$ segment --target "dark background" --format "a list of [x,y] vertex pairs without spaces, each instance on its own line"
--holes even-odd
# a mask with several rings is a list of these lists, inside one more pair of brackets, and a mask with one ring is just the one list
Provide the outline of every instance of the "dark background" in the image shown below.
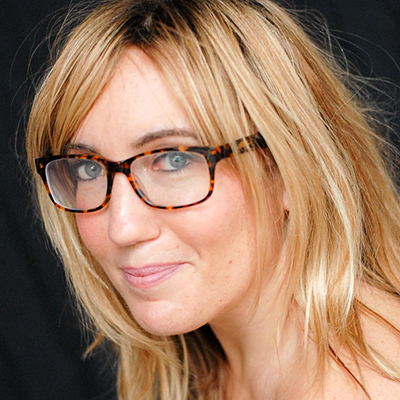
[[[23,143],[24,127],[35,75],[42,67],[47,53],[45,45],[34,51],[48,34],[56,18],[61,15],[57,10],[64,9],[74,2],[62,0],[1,0],[0,11],[0,189],[0,398],[5,400],[20,399],[46,400],[65,399],[115,399],[115,388],[113,368],[107,358],[99,354],[84,361],[82,354],[88,342],[88,334],[82,335],[79,324],[68,296],[61,266],[49,248],[39,223],[35,220],[27,183],[19,164],[24,161]],[[400,61],[400,0],[291,0],[291,4],[300,8],[318,9],[326,18],[331,31],[338,37],[350,60],[362,74],[368,77],[380,77],[400,85],[400,71],[397,65]],[[398,100],[399,92],[393,84],[384,89]]]

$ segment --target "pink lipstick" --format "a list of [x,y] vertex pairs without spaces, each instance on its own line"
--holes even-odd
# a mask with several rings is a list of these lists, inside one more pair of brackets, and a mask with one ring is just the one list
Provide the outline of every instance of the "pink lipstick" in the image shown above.
[[166,280],[177,272],[183,265],[183,263],[171,264],[152,265],[140,268],[122,267],[124,277],[128,284],[136,288],[149,288],[157,285]]

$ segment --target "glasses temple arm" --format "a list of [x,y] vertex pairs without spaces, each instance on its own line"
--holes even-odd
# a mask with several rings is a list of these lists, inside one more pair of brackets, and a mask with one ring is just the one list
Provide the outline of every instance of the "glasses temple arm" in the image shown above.
[[264,139],[259,132],[256,134],[252,135],[236,140],[234,145],[229,147],[235,147],[238,149],[239,153],[244,153],[250,150],[255,150],[261,148],[267,148],[268,146]]

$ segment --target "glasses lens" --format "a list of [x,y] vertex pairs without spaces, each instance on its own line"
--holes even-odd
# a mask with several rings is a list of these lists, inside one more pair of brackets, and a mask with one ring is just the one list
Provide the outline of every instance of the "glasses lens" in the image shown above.
[[208,164],[206,158],[201,154],[195,152],[183,151],[165,151],[138,158],[131,164],[131,172],[136,178],[136,183],[140,192],[147,201],[153,205],[165,207],[176,207],[188,205],[199,202],[208,196],[210,188],[210,176]]
[[78,211],[93,209],[99,207],[105,199],[107,191],[107,174],[104,165],[96,161],[88,159],[72,158],[64,158],[52,161],[46,166],[46,176],[50,192],[54,201],[59,205],[68,209]]

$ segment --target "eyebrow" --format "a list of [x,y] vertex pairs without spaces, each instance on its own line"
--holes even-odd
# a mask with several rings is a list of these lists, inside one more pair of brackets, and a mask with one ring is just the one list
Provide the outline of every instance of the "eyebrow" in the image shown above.
[[63,149],[63,153],[67,153],[71,150],[76,150],[83,151],[87,153],[95,154],[99,154],[99,153],[94,147],[80,143],[72,143],[70,142],[65,145]]
[[198,137],[194,132],[184,129],[165,129],[147,133],[136,140],[132,144],[133,147],[140,148],[147,144],[152,142],[158,139],[175,136],[182,137],[189,137],[193,138],[198,139]]
[[[131,147],[139,149],[147,144],[159,139],[176,136],[177,137],[190,137],[198,140],[198,136],[194,132],[184,129],[166,129],[147,133],[131,143]],[[95,147],[81,143],[73,143],[69,142],[64,148],[64,152],[67,152],[71,150],[77,150],[86,152],[94,154],[99,154],[99,152]]]

